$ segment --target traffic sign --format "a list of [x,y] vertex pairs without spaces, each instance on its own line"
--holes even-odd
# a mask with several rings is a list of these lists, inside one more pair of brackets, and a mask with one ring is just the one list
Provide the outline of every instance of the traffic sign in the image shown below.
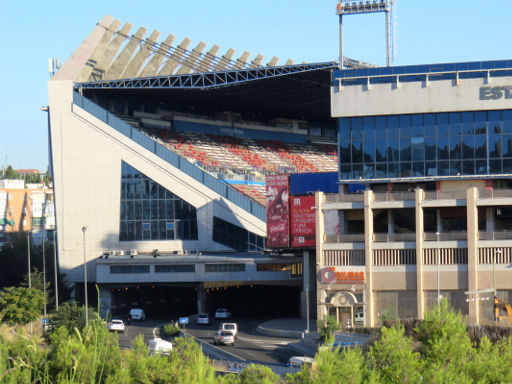
[[41,318],[41,323],[44,324],[48,324],[50,323],[50,319],[48,318]]
[[189,321],[188,317],[182,317],[180,318],[179,319],[179,324],[188,324],[189,322]]

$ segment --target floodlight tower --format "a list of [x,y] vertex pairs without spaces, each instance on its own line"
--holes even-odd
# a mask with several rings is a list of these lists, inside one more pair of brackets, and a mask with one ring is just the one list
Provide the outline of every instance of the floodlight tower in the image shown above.
[[339,65],[340,69],[343,69],[344,63],[343,57],[342,30],[342,19],[343,15],[357,14],[374,13],[384,12],[386,17],[385,25],[386,29],[386,51],[387,55],[386,60],[386,65],[390,67],[391,56],[390,52],[392,48],[394,53],[394,25],[390,21],[390,15],[393,11],[395,0],[381,0],[361,1],[339,0],[336,8],[336,12],[339,16]]

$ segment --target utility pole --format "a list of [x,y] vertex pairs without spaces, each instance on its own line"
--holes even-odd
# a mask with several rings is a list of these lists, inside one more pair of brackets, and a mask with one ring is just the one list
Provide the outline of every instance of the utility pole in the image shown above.
[[[31,270],[30,251],[30,231],[28,231],[27,234],[27,251],[28,271],[28,287],[31,288],[32,288],[31,281]],[[30,324],[30,333],[31,335],[33,334],[33,330],[32,321]]]
[[55,293],[56,309],[57,311],[59,307],[58,288],[58,282],[57,263],[57,255],[56,246],[57,248],[56,239],[56,227],[53,232],[54,255],[54,269],[55,289]]
[[82,229],[83,235],[83,247],[84,267],[84,284],[85,304],[85,315],[86,329],[88,326],[88,303],[87,282],[87,266],[86,253],[85,238],[87,227],[83,225]]
[[46,271],[45,250],[45,217],[43,217],[43,221],[42,242],[42,246],[43,268],[43,292],[45,301],[44,304],[44,315],[43,320],[44,318],[43,327],[43,333],[47,332],[46,331],[47,304],[46,301],[47,297],[46,290]]

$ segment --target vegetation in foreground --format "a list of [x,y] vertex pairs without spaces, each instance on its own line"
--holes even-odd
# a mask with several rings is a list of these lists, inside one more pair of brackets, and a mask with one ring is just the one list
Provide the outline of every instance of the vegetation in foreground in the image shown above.
[[[484,337],[477,343],[471,342],[466,331],[466,325],[462,317],[452,311],[444,301],[438,308],[427,314],[425,319],[414,329],[414,337],[406,336],[403,325],[397,323],[388,328],[382,328],[379,338],[365,351],[359,348],[333,351],[329,348],[321,348],[315,357],[313,366],[304,368],[296,374],[281,377],[273,373],[268,367],[252,365],[239,374],[216,375],[214,367],[195,342],[186,338],[175,338],[173,351],[169,356],[151,355],[141,336],[134,341],[132,349],[120,350],[115,334],[109,333],[101,320],[94,320],[90,327],[82,329],[68,329],[64,326],[53,329],[46,340],[19,332],[14,336],[4,331],[0,336],[0,383],[171,383],[270,384],[391,383],[497,383],[512,382],[512,341],[509,337],[494,344]],[[66,313],[75,313],[69,307]]]

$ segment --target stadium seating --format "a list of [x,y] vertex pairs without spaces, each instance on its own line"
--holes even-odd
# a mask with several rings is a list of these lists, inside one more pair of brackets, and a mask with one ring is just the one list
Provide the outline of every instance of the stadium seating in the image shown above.
[[257,140],[210,133],[180,132],[145,126],[133,118],[125,120],[145,133],[181,156],[219,178],[227,181],[234,180],[247,182],[232,184],[235,188],[260,203],[265,204],[265,186],[250,183],[254,180],[264,181],[264,176],[268,174],[289,173],[320,172],[337,171],[337,154],[335,145],[321,144],[308,144],[286,143],[275,140]]

